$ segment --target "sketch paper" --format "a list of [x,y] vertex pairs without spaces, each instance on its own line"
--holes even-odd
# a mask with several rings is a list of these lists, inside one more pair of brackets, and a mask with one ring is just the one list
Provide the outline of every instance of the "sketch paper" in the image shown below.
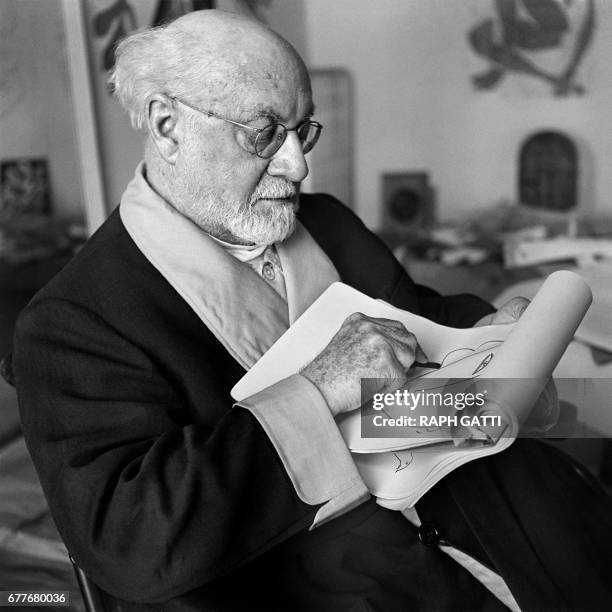
[[[463,329],[444,327],[424,318],[394,307],[383,301],[374,299],[345,284],[337,282],[332,284],[291,326],[232,389],[231,394],[234,399],[240,401],[299,371],[317,356],[326,346],[350,314],[360,312],[368,316],[393,319],[401,322],[418,338],[420,345],[430,360],[439,362],[452,360],[451,350],[458,347],[478,347],[488,342],[491,338],[504,340],[511,326],[484,326],[479,328]],[[359,385],[360,381],[356,379],[355,384]]]
[[[297,372],[313,359],[329,342],[347,316],[354,312],[398,320],[414,333],[429,359],[443,364],[439,370],[427,370],[412,377],[408,384],[417,389],[427,381],[428,388],[439,380],[442,386],[450,379],[477,380],[491,389],[480,413],[502,414],[506,430],[494,437],[495,444],[454,445],[448,432],[441,432],[440,438],[361,438],[360,410],[339,417],[339,426],[365,483],[381,505],[395,509],[411,506],[430,488],[450,471],[471,460],[502,451],[513,442],[543,387],[572,338],[592,299],[590,288],[576,273],[561,270],[549,276],[517,323],[465,329],[445,327],[367,296],[341,283],[331,285],[232,389],[232,396],[239,401]],[[520,379],[520,384],[504,384],[504,379]]]

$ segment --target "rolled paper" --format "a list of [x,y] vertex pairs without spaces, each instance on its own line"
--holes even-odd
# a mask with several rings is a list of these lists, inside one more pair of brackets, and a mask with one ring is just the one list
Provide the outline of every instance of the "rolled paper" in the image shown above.
[[482,378],[548,378],[561,358],[592,301],[592,293],[586,282],[576,273],[569,271],[557,271],[548,277],[503,343],[497,350],[494,358],[482,374]]
[[534,298],[480,375],[476,384],[479,390],[486,389],[490,402],[483,408],[492,408],[491,404],[497,404],[505,412],[515,416],[519,423],[525,422],[554,369],[561,358],[592,301],[592,293],[586,282],[576,273],[569,271],[557,271],[547,278]]

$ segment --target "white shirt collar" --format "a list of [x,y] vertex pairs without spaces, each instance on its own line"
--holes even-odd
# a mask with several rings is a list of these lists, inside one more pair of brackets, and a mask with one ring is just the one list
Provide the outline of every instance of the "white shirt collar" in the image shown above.
[[241,245],[229,243],[208,234],[209,237],[225,249],[229,253],[241,262],[249,262],[261,256],[269,245]]

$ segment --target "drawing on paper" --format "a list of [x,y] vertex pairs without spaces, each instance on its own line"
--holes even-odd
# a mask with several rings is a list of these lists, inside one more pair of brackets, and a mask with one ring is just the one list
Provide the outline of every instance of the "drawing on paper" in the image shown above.
[[400,454],[394,451],[393,455],[397,461],[397,465],[395,467],[395,473],[399,472],[409,467],[412,462],[414,458],[412,452],[405,452]]

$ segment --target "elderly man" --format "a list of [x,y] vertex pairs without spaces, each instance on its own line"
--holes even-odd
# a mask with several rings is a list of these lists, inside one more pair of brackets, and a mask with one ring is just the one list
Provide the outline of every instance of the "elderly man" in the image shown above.
[[[229,390],[301,313],[336,279],[449,326],[469,326],[492,314],[493,308],[471,296],[443,297],[412,282],[385,248],[354,215],[330,196],[299,196],[299,185],[308,172],[305,156],[316,144],[322,127],[315,120],[307,69],[290,45],[261,24],[233,14],[205,10],[181,18],[165,27],[132,35],[120,44],[112,84],[136,126],[148,129],[144,159],[114,212],[78,255],[33,301],[20,318],[15,343],[15,366],[24,431],[52,511],[67,547],[90,578],[121,602],[121,610],[493,610],[540,604],[563,606],[566,586],[543,570],[537,538],[524,532],[525,508],[506,497],[524,486],[529,497],[541,482],[520,480],[533,464],[548,462],[548,455],[538,447],[517,444],[501,456],[462,468],[437,485],[407,516],[381,508],[370,498],[335,425],[334,416],[357,406],[360,377],[399,377],[412,363],[419,345],[412,334],[394,321],[352,315],[324,351],[303,370],[233,407]],[[534,501],[527,511],[550,523],[551,505]],[[594,597],[601,596],[601,585],[592,577]],[[516,306],[515,302],[497,317],[502,321]],[[578,563],[585,551],[573,550]]]

